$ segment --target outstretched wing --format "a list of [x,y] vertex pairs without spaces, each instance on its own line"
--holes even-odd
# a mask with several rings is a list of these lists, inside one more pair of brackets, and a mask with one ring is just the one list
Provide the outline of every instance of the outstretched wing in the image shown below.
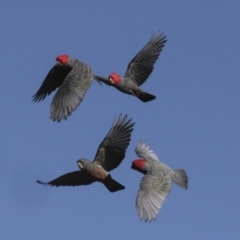
[[167,40],[163,33],[157,32],[157,33],[152,35],[152,36],[148,42],[138,53],[131,61],[128,66],[127,70],[125,74],[125,78],[130,79],[136,84],[139,86],[143,84],[147,79],[150,75],[154,68],[154,65],[159,56],[162,49],[164,47]]
[[136,154],[140,157],[146,160],[150,159],[158,161],[160,161],[156,154],[153,151],[145,142],[139,141],[139,142],[135,150]]
[[131,119],[127,120],[127,116],[126,114],[123,118],[122,115],[121,113],[119,117],[116,121],[116,117],[115,119],[110,130],[104,139],[101,143],[97,151],[97,153],[94,160],[94,164],[98,164],[102,166],[106,171],[110,171],[117,167],[122,161],[124,159],[126,150],[130,142],[131,136],[132,130],[133,132],[133,127],[135,123],[131,123]]
[[101,86],[101,82],[102,82],[110,86],[112,86],[112,85],[109,80],[110,79],[106,78],[100,76],[94,75],[94,80],[95,80],[99,83],[100,83]]
[[157,176],[155,180],[155,176],[149,175],[145,175],[142,179],[139,190],[138,191],[136,201],[136,206],[137,212],[141,220],[148,221],[152,222],[150,221],[156,220],[157,215],[159,212],[164,202],[166,197],[170,191],[171,189],[171,179],[169,178],[164,178],[160,179]]
[[43,82],[41,86],[37,92],[33,97],[33,101],[36,102],[38,102],[45,99],[46,96],[48,95],[61,85],[63,82],[68,73],[71,71],[71,67],[67,66],[68,67],[63,67],[56,64],[49,72]]
[[[70,72],[63,83],[59,88],[52,101],[51,108],[51,114],[50,118],[54,121],[56,121],[60,122],[63,118],[66,119],[79,105],[82,101],[93,80],[93,76],[90,68],[86,68],[85,70],[86,71],[81,74],[73,72]],[[84,71],[84,69],[81,70]]]
[[37,180],[37,184],[38,183],[45,185],[49,185],[58,187],[61,186],[73,186],[88,185],[96,181],[91,175],[84,171],[80,171],[71,172],[63,175],[49,182],[44,182]]

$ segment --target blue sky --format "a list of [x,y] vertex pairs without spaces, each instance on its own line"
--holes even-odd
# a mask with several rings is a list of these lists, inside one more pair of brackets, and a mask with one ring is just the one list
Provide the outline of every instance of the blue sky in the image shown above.
[[[240,119],[239,96],[240,88],[239,45],[240,1],[161,1],[157,0],[141,1],[63,1],[0,1],[1,55],[0,88],[1,116],[0,120],[1,132],[0,136],[1,152],[0,185],[0,239],[35,239],[174,239],[239,239],[240,159]],[[112,88],[93,83],[80,106],[67,121],[57,123],[50,120],[50,105],[54,94],[37,104],[31,103],[31,96],[35,94],[49,70],[55,63],[55,57],[60,54],[66,54],[90,64],[95,74],[107,76],[113,71],[123,75],[129,62],[146,43],[154,31],[165,31],[168,40],[155,66],[153,73],[142,87],[146,91],[157,96],[156,100],[144,103],[131,96],[125,95]],[[76,160],[82,157],[92,160],[100,143],[110,128],[114,117],[121,113],[128,114],[136,123],[130,144],[125,159],[119,167],[111,172],[112,176],[127,188],[112,194],[99,183],[81,187],[58,188],[41,186],[36,183],[37,179],[48,181],[65,173],[77,170]],[[142,175],[130,169],[132,160],[136,159],[135,148],[139,140],[146,141],[157,154],[162,161],[173,168],[185,168],[189,178],[189,189],[185,191],[174,184],[156,221],[151,223],[140,222],[135,209],[135,199]]]

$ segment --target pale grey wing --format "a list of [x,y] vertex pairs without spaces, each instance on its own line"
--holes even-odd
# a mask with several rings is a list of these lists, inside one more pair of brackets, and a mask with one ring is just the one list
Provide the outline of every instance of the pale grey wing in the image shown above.
[[[142,179],[139,190],[138,191],[136,201],[136,206],[137,214],[139,215],[140,219],[145,221],[145,222],[149,221],[150,222],[156,220],[156,218],[164,202],[166,197],[170,191],[171,189],[171,178],[163,179],[159,182],[159,178],[155,180],[153,176],[145,175]],[[153,184],[152,183],[157,180],[157,182]]]
[[150,75],[154,68],[154,65],[160,54],[167,40],[163,33],[158,32],[154,34],[153,34],[149,41],[148,42],[138,53],[131,61],[128,65],[128,66],[127,70],[125,74],[125,78],[130,79],[136,84],[139,86],[143,84],[147,79]]
[[139,141],[139,142],[136,147],[135,150],[136,154],[140,157],[146,160],[150,159],[155,160],[160,162],[159,158],[157,156],[145,142]]
[[96,181],[91,175],[84,171],[74,171],[76,172],[71,172],[63,175],[49,182],[44,182],[37,180],[37,183],[45,185],[49,185],[58,187],[61,186],[73,186],[88,185]]
[[93,76],[89,75],[89,76],[78,78],[80,77],[73,72],[71,72],[66,78],[62,85],[59,88],[57,92],[52,101],[51,108],[51,114],[50,118],[54,121],[60,122],[63,118],[66,119],[77,108],[82,101],[84,96],[91,85],[91,84],[93,80]]
[[131,123],[132,119],[127,120],[127,116],[126,114],[123,118],[122,115],[121,113],[118,119],[115,118],[111,128],[110,130],[98,148],[94,161],[94,164],[98,164],[102,166],[106,171],[110,171],[117,167],[122,161],[124,159],[126,150],[130,142],[131,136],[132,130],[133,132],[133,127],[135,123]]

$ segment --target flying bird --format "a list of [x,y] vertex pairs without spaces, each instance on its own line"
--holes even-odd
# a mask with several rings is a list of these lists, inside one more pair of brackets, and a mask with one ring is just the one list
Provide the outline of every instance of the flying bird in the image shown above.
[[46,185],[50,185],[58,187],[61,186],[73,186],[88,185],[94,182],[100,182],[104,184],[107,189],[111,192],[115,192],[119,190],[123,190],[125,187],[116,181],[112,178],[109,172],[110,171],[118,167],[124,158],[126,150],[130,142],[132,130],[135,123],[131,123],[131,119],[127,120],[127,114],[123,118],[121,113],[118,119],[114,119],[112,126],[110,130],[99,146],[95,157],[93,162],[86,159],[82,158],[77,161],[78,166],[80,170],[68,173],[61,176],[49,182],[45,183],[41,181],[37,180],[38,183]]
[[63,118],[66,119],[79,105],[83,99],[85,94],[91,85],[94,75],[89,65],[78,60],[70,57],[67,55],[61,55],[56,57],[56,63],[51,69],[44,80],[41,86],[37,92],[33,97],[33,102],[38,102],[45,99],[47,95],[51,94],[57,87],[58,89],[52,101],[50,111],[50,118],[54,121],[60,122]]
[[164,202],[166,197],[170,191],[172,182],[176,183],[178,185],[184,189],[188,189],[188,178],[185,170],[181,169],[173,170],[169,167],[160,161],[156,154],[154,153],[146,143],[140,141],[137,146],[135,150],[136,154],[142,159],[133,160],[131,168],[140,172],[145,175],[142,179],[140,185],[137,195],[136,202],[136,206],[137,212],[141,220],[149,221],[150,222],[155,220]]
[[166,36],[164,36],[164,33],[156,32],[158,33],[153,34],[148,42],[138,53],[131,61],[128,65],[126,73],[123,77],[116,73],[111,73],[107,79],[103,77],[95,75],[93,79],[98,80],[110,86],[112,86],[124,93],[132,95],[144,102],[147,102],[155,99],[156,97],[140,89],[140,87],[147,79],[150,75],[154,68],[154,65],[167,41]]

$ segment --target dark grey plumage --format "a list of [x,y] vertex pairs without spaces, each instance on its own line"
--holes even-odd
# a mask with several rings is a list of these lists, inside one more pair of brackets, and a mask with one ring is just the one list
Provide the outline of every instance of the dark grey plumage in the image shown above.
[[45,99],[45,97],[53,92],[57,87],[58,90],[54,97],[52,101],[50,112],[50,118],[54,121],[60,122],[63,118],[66,119],[79,105],[82,101],[84,96],[91,85],[94,76],[90,67],[90,66],[76,59],[71,58],[67,55],[61,55],[56,58],[57,64],[50,70],[38,91],[33,97],[33,102],[38,102]]
[[94,79],[98,80],[110,86],[113,86],[122,92],[135,96],[141,100],[141,101],[146,102],[150,101],[156,98],[156,97],[150,94],[145,92],[139,88],[147,79],[150,75],[154,69],[154,65],[160,54],[167,40],[163,33],[158,32],[158,33],[152,35],[152,36],[148,42],[138,53],[131,61],[128,65],[127,70],[124,77],[122,77],[115,73],[110,74],[108,78],[106,78],[99,76],[94,76]]
[[101,182],[107,187],[110,192],[114,192],[126,188],[114,180],[108,172],[119,166],[125,156],[126,150],[130,142],[132,130],[135,123],[131,123],[132,119],[127,120],[127,114],[123,117],[121,113],[118,119],[115,118],[110,130],[99,146],[95,157],[93,162],[82,158],[77,161],[78,165],[81,170],[65,174],[49,182],[45,183],[41,181],[37,180],[38,183],[46,185],[59,186],[74,186],[87,185],[92,183],[96,181]]

